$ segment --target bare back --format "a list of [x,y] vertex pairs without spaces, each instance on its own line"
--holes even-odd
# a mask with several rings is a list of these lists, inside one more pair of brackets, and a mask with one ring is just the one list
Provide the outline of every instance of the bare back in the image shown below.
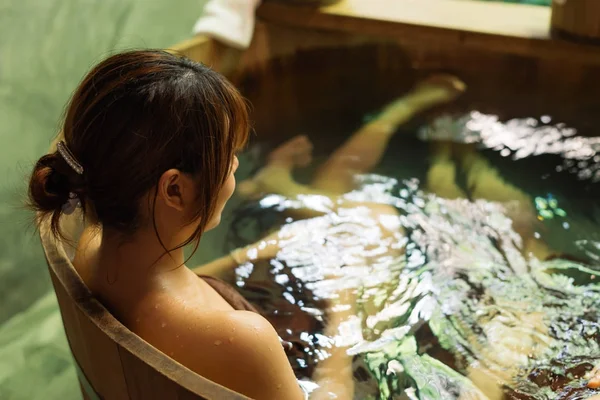
[[76,269],[95,296],[126,326],[145,340],[174,359],[203,376],[255,399],[302,398],[301,392],[275,330],[266,319],[254,312],[236,310],[211,285],[184,266],[180,270],[162,273],[146,281],[127,271],[136,269],[115,265],[110,268],[101,265],[100,237],[91,230],[86,229],[81,237],[74,261]]

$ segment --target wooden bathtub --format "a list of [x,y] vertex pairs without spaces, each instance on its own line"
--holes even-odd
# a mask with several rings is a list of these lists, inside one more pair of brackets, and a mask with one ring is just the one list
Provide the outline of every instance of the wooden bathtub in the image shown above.
[[[580,118],[586,114],[593,123],[600,100],[600,48],[552,39],[550,35],[550,9],[540,7],[448,0],[438,1],[394,0],[347,0],[330,6],[319,8],[288,6],[282,3],[266,3],[259,10],[255,37],[249,49],[244,52],[228,48],[206,37],[196,37],[175,46],[171,50],[205,63],[222,72],[238,85],[252,104],[256,131],[261,137],[274,137],[287,127],[311,130],[311,120],[326,117],[334,124],[355,124],[365,110],[373,109],[408,89],[418,78],[434,71],[449,71],[461,76],[471,89],[462,101],[508,112],[539,115],[550,110],[560,119]],[[42,226],[41,236],[70,346],[78,366],[82,391],[85,399],[240,399],[244,398],[192,372],[155,349],[120,324],[89,292],[73,268],[62,244],[51,237],[47,226]]]

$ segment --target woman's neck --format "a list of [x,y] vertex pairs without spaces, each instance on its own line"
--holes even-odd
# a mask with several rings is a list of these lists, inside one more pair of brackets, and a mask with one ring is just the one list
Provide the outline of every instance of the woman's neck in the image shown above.
[[145,233],[139,232],[125,239],[122,235],[109,232],[100,232],[92,227],[87,227],[81,237],[74,262],[78,272],[93,294],[119,319],[133,323],[136,314],[149,303],[158,304],[164,293],[171,298],[193,299],[198,297],[198,278],[193,272],[183,265],[184,261],[183,249],[177,249],[167,253],[164,248],[174,248],[179,243],[165,242],[163,247],[153,231]]
[[153,230],[140,230],[133,235],[125,237],[121,234],[108,231],[102,231],[98,252],[98,264],[111,280],[123,279],[128,284],[135,283],[136,286],[153,283],[167,276],[171,279],[179,273],[185,272],[186,268],[181,268],[185,264],[183,247],[167,252],[179,245],[171,240],[161,242]]

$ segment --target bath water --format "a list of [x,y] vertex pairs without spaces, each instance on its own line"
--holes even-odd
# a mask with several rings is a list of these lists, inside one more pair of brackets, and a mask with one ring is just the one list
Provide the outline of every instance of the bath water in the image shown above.
[[[298,378],[311,391],[313,370],[330,355],[333,346],[343,346],[352,360],[356,399],[583,399],[595,392],[585,386],[591,370],[600,362],[600,288],[597,276],[600,272],[600,138],[584,136],[573,126],[553,119],[550,115],[510,119],[472,110],[413,122],[397,131],[377,169],[355,176],[355,188],[343,196],[347,199],[392,207],[397,212],[387,222],[392,233],[382,236],[370,215],[360,208],[328,213],[306,219],[292,212],[298,205],[283,193],[266,193],[258,198],[236,203],[226,237],[230,248],[249,244],[281,226],[293,233],[294,240],[286,240],[276,258],[240,265],[231,281],[273,324],[282,338],[294,344],[288,356]],[[308,185],[315,168],[352,132],[309,132],[315,146],[314,165],[295,171],[295,179]],[[354,315],[341,325],[336,336],[325,334],[330,303],[342,289],[352,291]],[[262,160],[272,143],[254,142],[244,160]]]

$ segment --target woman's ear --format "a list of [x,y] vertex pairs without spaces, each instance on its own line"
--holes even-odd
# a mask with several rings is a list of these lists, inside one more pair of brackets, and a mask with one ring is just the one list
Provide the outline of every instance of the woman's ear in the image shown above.
[[186,176],[180,171],[176,169],[169,169],[163,173],[159,181],[157,189],[157,195],[164,203],[166,205],[178,211],[184,211],[190,199],[191,185],[190,178]]

